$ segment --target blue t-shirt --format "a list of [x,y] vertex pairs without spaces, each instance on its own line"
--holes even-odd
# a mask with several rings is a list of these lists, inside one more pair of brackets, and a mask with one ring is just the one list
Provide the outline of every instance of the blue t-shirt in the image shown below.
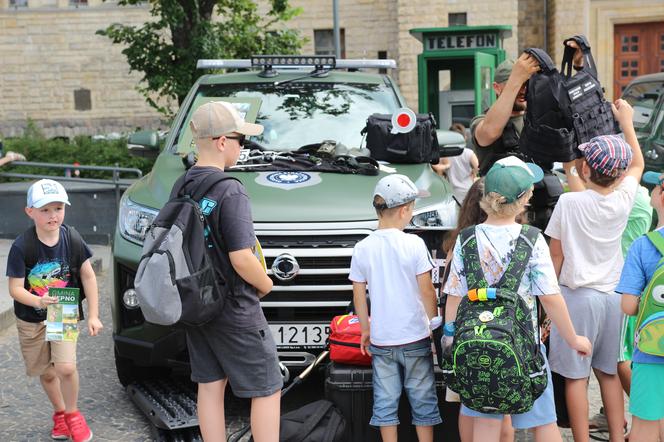
[[[657,249],[645,235],[636,239],[629,249],[625,260],[619,283],[615,290],[620,293],[622,293],[640,296],[652,277],[662,256]],[[664,364],[664,357],[649,355],[639,351],[636,345],[634,347],[632,361],[640,363],[651,363]],[[657,230],[660,235],[664,236],[664,227]]]

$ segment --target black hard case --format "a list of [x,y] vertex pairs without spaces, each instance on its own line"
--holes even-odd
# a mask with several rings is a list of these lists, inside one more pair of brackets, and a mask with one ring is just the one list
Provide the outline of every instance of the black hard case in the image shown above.
[[[331,362],[327,367],[325,383],[325,397],[336,405],[343,414],[348,426],[350,434],[349,442],[381,442],[379,428],[368,425],[372,415],[373,401],[372,376],[372,368],[346,365]],[[444,422],[434,427],[434,441],[439,442],[459,442],[458,423],[459,403],[451,403],[445,402],[445,388],[440,370],[435,366],[436,390],[439,401],[440,414]],[[400,442],[418,442],[415,427],[411,424],[412,420],[410,412],[410,407],[404,391],[401,397],[399,408],[399,417],[398,438]]]

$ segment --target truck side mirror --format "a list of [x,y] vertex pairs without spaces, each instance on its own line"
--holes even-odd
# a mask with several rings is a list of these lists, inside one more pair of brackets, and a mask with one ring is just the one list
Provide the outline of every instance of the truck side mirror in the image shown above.
[[466,145],[465,139],[462,134],[457,132],[437,129],[437,135],[439,146],[440,157],[451,157],[460,155]]
[[148,157],[156,157],[159,153],[159,137],[157,131],[149,131],[138,131],[128,137],[127,147],[130,153],[135,156]]

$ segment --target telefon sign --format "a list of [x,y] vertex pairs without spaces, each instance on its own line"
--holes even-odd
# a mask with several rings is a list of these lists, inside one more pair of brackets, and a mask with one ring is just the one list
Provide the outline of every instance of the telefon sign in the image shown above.
[[480,34],[465,34],[428,36],[425,46],[426,50],[431,50],[467,49],[488,48],[497,48],[497,34],[490,34],[482,33]]

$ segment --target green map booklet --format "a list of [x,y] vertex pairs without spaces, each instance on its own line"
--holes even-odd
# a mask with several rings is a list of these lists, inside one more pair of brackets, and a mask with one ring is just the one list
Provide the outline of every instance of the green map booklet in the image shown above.
[[78,325],[78,320],[79,288],[49,288],[48,295],[59,299],[58,304],[52,304],[47,306],[46,329],[46,341],[63,341],[76,342],[79,334]]

